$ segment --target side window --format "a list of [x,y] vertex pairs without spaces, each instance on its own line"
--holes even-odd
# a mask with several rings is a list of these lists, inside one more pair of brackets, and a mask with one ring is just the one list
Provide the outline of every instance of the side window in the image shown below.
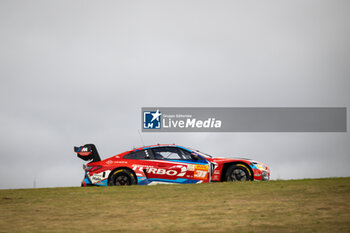
[[179,149],[180,153],[181,152],[183,159],[190,160],[192,160],[191,154],[192,153],[188,151],[183,149]]
[[163,147],[159,148],[154,148],[153,151],[155,159],[165,159],[174,160],[183,159],[182,155],[178,149],[174,147]]
[[131,153],[124,156],[123,158],[126,159],[145,159],[149,156],[148,155],[146,150],[142,150],[142,151],[131,152]]

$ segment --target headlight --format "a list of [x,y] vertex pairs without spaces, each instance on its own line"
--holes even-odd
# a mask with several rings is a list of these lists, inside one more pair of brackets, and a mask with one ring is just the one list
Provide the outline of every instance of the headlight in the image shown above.
[[259,163],[254,163],[254,164],[258,169],[262,170],[266,170],[266,168],[263,164]]

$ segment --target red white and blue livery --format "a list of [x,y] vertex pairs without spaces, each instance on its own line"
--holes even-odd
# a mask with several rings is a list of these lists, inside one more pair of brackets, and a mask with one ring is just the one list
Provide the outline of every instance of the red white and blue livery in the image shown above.
[[270,180],[270,171],[268,166],[260,162],[248,159],[236,158],[216,158],[197,150],[173,144],[167,144],[148,146],[143,147],[124,152],[103,160],[102,161],[94,144],[87,144],[80,147],[73,147],[79,158],[90,162],[83,166],[85,172],[85,176],[82,182],[82,186],[99,185],[99,186],[116,185],[133,185],[135,184],[144,185],[164,183],[201,183],[231,181],[237,181]]

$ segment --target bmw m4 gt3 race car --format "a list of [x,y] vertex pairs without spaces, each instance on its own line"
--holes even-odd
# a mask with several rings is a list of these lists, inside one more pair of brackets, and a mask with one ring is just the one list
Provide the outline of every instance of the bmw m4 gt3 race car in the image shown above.
[[79,158],[90,162],[86,165],[82,165],[85,172],[85,176],[82,182],[82,186],[99,185],[99,186],[116,185],[131,185],[135,184],[144,185],[163,183],[201,183],[227,181],[238,181],[269,180],[270,176],[270,170],[265,164],[249,159],[221,158],[215,158],[209,155],[199,151],[173,144],[167,144],[148,146],[143,147],[124,152],[106,159],[102,161],[94,144],[87,144],[80,147],[73,147]]

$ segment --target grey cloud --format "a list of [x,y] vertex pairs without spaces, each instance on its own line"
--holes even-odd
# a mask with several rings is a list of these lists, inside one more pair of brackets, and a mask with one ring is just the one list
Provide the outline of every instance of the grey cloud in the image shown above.
[[[38,187],[79,185],[82,177],[81,162],[73,153],[72,146],[91,142],[96,143],[104,158],[142,144],[137,132],[140,128],[140,109],[144,106],[159,106],[298,107],[349,107],[349,78],[349,1],[257,1],[249,2],[227,1],[178,1],[174,2],[154,1],[143,2],[115,1],[92,2],[86,1],[1,1],[0,6],[0,125],[0,175],[7,178],[0,181],[0,188],[32,188],[34,178]],[[164,134],[142,133],[145,144],[166,143],[176,143],[193,147],[220,156],[240,156],[253,158],[269,164],[272,170],[272,177],[285,179],[309,177],[350,176],[347,166],[349,159],[349,133],[302,134],[292,133],[237,133],[189,134],[169,133]]]

